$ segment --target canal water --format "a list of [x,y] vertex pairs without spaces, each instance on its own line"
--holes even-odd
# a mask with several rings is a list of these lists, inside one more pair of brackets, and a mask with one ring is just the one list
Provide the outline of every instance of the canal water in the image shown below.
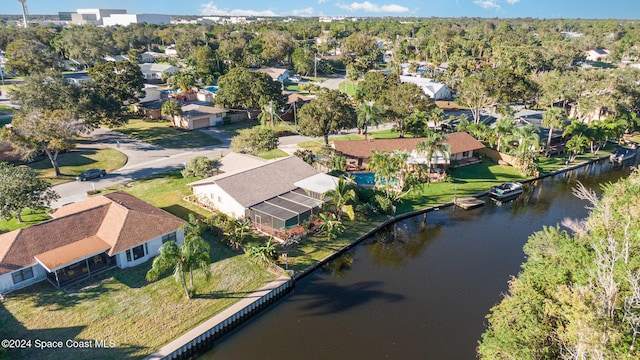
[[615,167],[605,161],[528,185],[520,198],[500,206],[488,200],[484,207],[467,211],[450,207],[427,213],[425,223],[422,216],[405,220],[365,241],[331,263],[296,283],[295,290],[274,306],[216,343],[214,348],[199,358],[209,359],[474,359],[476,346],[486,326],[486,316],[507,290],[507,281],[517,274],[524,259],[522,248],[529,235],[545,226],[554,226],[566,218],[584,218],[588,213],[586,203],[570,193],[577,180],[600,193],[600,184],[611,182],[629,174],[629,167]]

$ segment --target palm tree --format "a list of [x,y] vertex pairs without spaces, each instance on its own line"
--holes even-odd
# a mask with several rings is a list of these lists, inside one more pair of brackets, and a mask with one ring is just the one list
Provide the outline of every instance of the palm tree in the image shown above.
[[350,183],[343,176],[339,178],[335,188],[326,192],[325,195],[331,198],[337,210],[337,214],[338,218],[341,218],[342,214],[345,213],[347,214],[350,220],[354,220],[355,216],[353,209],[353,207],[350,203],[356,200],[356,195],[355,191]]
[[496,121],[493,133],[496,135],[496,147],[497,145],[496,151],[500,152],[504,142],[505,138],[512,134],[513,131],[516,126],[516,121],[513,117],[509,116],[504,116]]
[[320,228],[325,231],[327,236],[327,241],[335,238],[339,235],[344,231],[345,227],[342,222],[335,214],[331,213],[329,214],[319,213],[319,217],[324,221],[320,224]]
[[535,127],[530,125],[520,128],[515,128],[514,134],[510,137],[512,142],[517,144],[510,150],[510,154],[516,157],[518,164],[516,164],[528,174],[533,174],[537,170],[535,165],[537,160],[536,155],[540,145],[540,140]]
[[182,113],[182,109],[179,101],[178,101],[174,99],[169,99],[162,104],[161,109],[161,113],[163,117],[169,118],[173,123],[176,116],[180,116]]
[[248,220],[231,219],[227,224],[227,229],[223,234],[228,237],[229,242],[233,248],[238,249],[241,245],[245,237],[251,230]]
[[433,122],[435,128],[437,129],[439,124],[440,124],[445,121],[445,116],[444,111],[440,108],[436,106],[431,109],[428,113],[427,117],[428,121]]
[[366,140],[368,133],[368,125],[376,126],[382,124],[383,120],[382,114],[382,110],[379,106],[372,102],[368,103],[363,101],[356,109],[357,121],[357,126],[359,130],[364,135]]
[[552,107],[546,111],[543,115],[542,122],[542,126],[549,128],[546,149],[546,153],[549,154],[551,145],[552,133],[554,129],[560,129],[564,126],[565,122],[565,114],[563,108]]
[[193,289],[193,274],[194,270],[201,270],[207,279],[210,277],[210,265],[209,244],[204,241],[200,235],[198,227],[185,227],[185,240],[183,244],[178,245],[173,241],[166,242],[159,249],[160,253],[153,261],[151,269],[147,272],[146,277],[148,281],[154,281],[158,279],[161,274],[173,269],[174,280],[183,285],[187,298],[192,298],[186,280],[187,272],[189,275],[191,288]]
[[432,168],[433,155],[441,153],[448,162],[451,151],[451,146],[446,142],[447,138],[444,134],[440,133],[431,132],[427,135],[426,139],[418,143],[416,147],[416,152],[420,153],[424,153],[428,172],[427,181],[430,182],[430,176]]

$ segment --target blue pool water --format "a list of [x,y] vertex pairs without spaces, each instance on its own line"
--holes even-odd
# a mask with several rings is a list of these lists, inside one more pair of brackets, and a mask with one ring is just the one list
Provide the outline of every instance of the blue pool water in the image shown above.
[[371,186],[375,185],[375,178],[374,173],[370,172],[363,172],[361,173],[351,173],[350,176],[354,178],[355,181],[358,185]]
[[203,90],[206,90],[213,93],[217,92],[218,88],[217,86],[208,86],[203,88],[205,89]]

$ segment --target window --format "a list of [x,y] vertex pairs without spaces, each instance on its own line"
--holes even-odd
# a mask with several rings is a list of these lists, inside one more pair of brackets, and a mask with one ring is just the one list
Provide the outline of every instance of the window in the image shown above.
[[162,236],[162,243],[168,242],[170,241],[175,242],[177,241],[176,232],[173,232]]
[[12,272],[13,284],[17,284],[24,281],[34,277],[33,271],[32,267],[28,267],[28,268],[17,271],[13,273]]
[[463,158],[464,157],[468,157],[469,155],[469,151],[466,151],[462,153]]
[[143,257],[146,255],[146,242],[144,245],[140,245],[135,247],[131,249],[126,250],[126,257],[128,262],[134,261]]

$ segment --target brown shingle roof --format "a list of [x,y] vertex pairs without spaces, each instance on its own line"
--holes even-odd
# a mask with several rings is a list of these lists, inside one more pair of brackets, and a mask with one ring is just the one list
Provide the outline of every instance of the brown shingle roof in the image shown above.
[[[391,152],[395,150],[405,150],[410,151],[414,150],[418,143],[424,140],[424,138],[399,138],[395,139],[382,139],[360,140],[337,140],[333,142],[334,148],[344,154],[352,157],[365,159],[370,157],[373,150],[384,152]],[[485,146],[466,132],[458,132],[447,135],[447,143],[452,147],[452,154],[456,154],[468,151],[478,150],[484,148]]]
[[[0,235],[0,275],[34,264],[36,256],[90,237],[96,237],[110,246],[109,256],[152,239],[179,229],[184,224],[182,220],[127,193],[119,191],[61,207],[53,213],[54,219],[25,228]],[[74,254],[68,254],[69,258],[74,258]]]
[[212,180],[226,192],[242,205],[247,208],[258,203],[287,192],[297,188],[293,183],[314,175],[318,173],[314,168],[296,156],[291,156],[283,159],[270,162],[260,166],[237,173],[235,173]]

